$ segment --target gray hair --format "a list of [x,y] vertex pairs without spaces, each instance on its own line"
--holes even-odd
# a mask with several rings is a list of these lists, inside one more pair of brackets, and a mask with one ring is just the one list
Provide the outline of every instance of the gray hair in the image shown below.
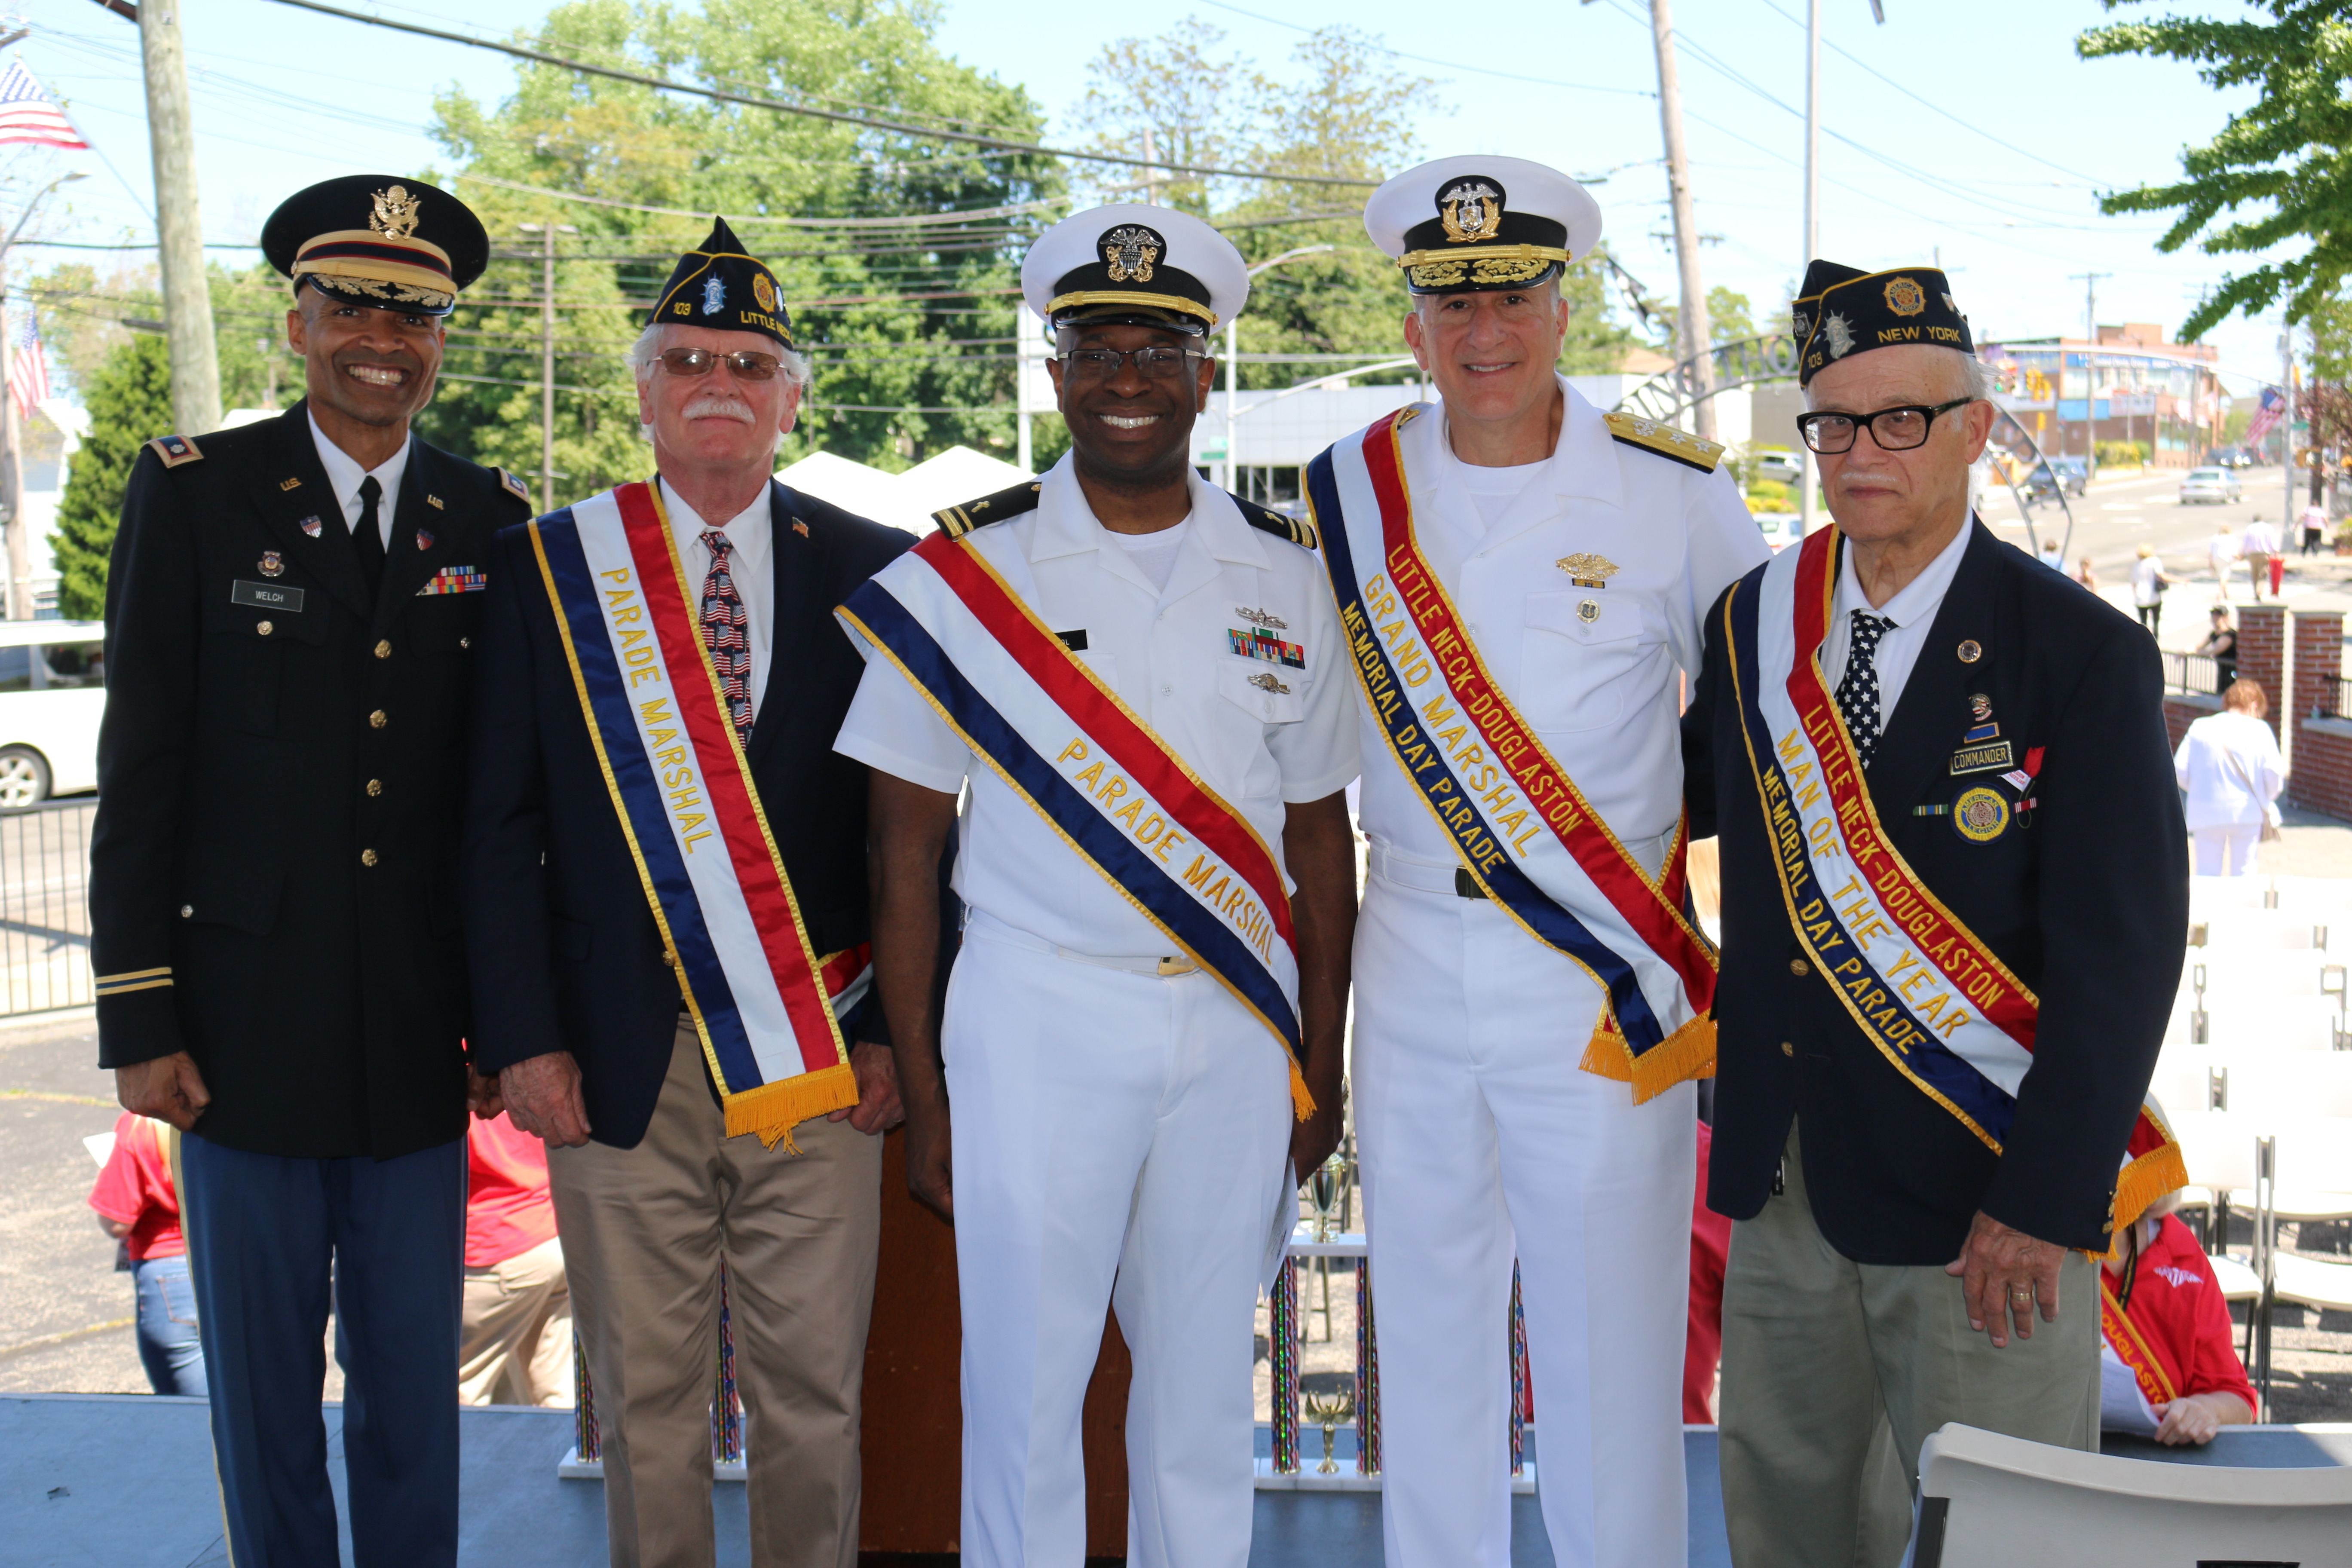
[[[1990,400],[1994,394],[1994,382],[1990,368],[1975,354],[1962,350],[1937,345],[1923,345],[1934,348],[1939,356],[1950,368],[1950,378],[1947,384],[1948,395],[1976,401]],[[1806,393],[1807,407],[1811,408],[1810,386]]]
[[[639,384],[647,379],[667,346],[675,323],[657,322],[645,328],[628,352],[625,359]],[[812,384],[813,374],[809,360],[797,351],[778,344],[776,349],[783,374],[805,396]]]

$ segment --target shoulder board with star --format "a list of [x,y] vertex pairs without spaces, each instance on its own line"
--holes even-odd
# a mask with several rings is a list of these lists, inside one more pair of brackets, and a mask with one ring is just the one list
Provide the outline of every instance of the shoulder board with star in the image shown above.
[[1233,500],[1244,518],[1253,528],[1279,537],[1310,551],[1319,549],[1319,539],[1314,524],[1305,520],[1296,519],[1234,495]]
[[179,435],[169,435],[153,438],[145,445],[155,452],[165,467],[170,468],[202,460],[205,455],[189,438]]
[[936,511],[931,516],[949,539],[958,539],[976,528],[1000,522],[1036,509],[1039,501],[1040,481],[1025,481],[977,500]]
[[1684,464],[1703,472],[1714,472],[1726,448],[1722,444],[1706,440],[1666,424],[1612,411],[1602,416],[1611,435],[1617,441]]
[[493,469],[503,488],[524,503],[527,508],[530,506],[530,494],[528,485],[517,476],[499,467]]

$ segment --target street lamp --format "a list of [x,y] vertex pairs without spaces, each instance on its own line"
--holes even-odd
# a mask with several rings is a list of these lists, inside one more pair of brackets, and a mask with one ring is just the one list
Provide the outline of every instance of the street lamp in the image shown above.
[[[1225,411],[1226,441],[1225,445],[1223,487],[1229,491],[1234,490],[1235,476],[1236,410],[1238,365],[1238,313],[1226,322]],[[1328,243],[1294,247],[1247,268],[1246,275],[1251,279],[1277,266],[1309,256],[1334,252],[1337,247]]]
[[88,176],[77,171],[55,179],[29,198],[25,212],[0,242],[0,509],[5,511],[7,589],[4,604],[9,619],[30,619],[33,613],[29,575],[31,552],[23,514],[20,425],[10,388],[13,378],[13,342],[5,327],[6,256],[44,200],[61,185]]

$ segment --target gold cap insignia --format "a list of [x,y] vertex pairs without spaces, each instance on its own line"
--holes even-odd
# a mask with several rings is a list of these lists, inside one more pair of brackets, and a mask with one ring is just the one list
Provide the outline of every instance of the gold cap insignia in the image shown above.
[[408,240],[418,225],[421,196],[408,192],[404,186],[395,184],[385,190],[373,193],[370,226],[374,231],[394,240]]
[[1114,228],[1100,241],[1111,282],[1150,282],[1153,275],[1154,266],[1165,247],[1165,241],[1158,233],[1143,226],[1129,225]]
[[1248,684],[1274,694],[1289,694],[1290,688],[1269,673],[1261,673],[1249,678]]
[[1596,588],[1605,586],[1607,580],[1622,571],[1619,566],[1603,556],[1584,552],[1578,552],[1561,558],[1555,563],[1556,567],[1568,574],[1576,585]]
[[1482,180],[1465,178],[1445,190],[1439,197],[1440,220],[1449,243],[1475,243],[1496,239],[1503,210],[1503,195],[1496,186]]
[[775,313],[777,307],[777,295],[773,283],[765,273],[758,273],[753,278],[753,293],[761,311],[770,314]]
[[1927,307],[1926,292],[1916,280],[1905,275],[1892,279],[1884,288],[1884,298],[1889,310],[1897,315],[1907,317],[1921,313]]

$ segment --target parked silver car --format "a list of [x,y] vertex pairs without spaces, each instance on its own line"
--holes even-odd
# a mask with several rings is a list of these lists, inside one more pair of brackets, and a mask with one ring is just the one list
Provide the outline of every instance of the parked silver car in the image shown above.
[[2242,500],[2242,485],[2236,475],[2228,469],[2217,467],[2192,468],[2182,480],[2179,493],[2179,504],[2186,505],[2194,502],[2234,503]]

